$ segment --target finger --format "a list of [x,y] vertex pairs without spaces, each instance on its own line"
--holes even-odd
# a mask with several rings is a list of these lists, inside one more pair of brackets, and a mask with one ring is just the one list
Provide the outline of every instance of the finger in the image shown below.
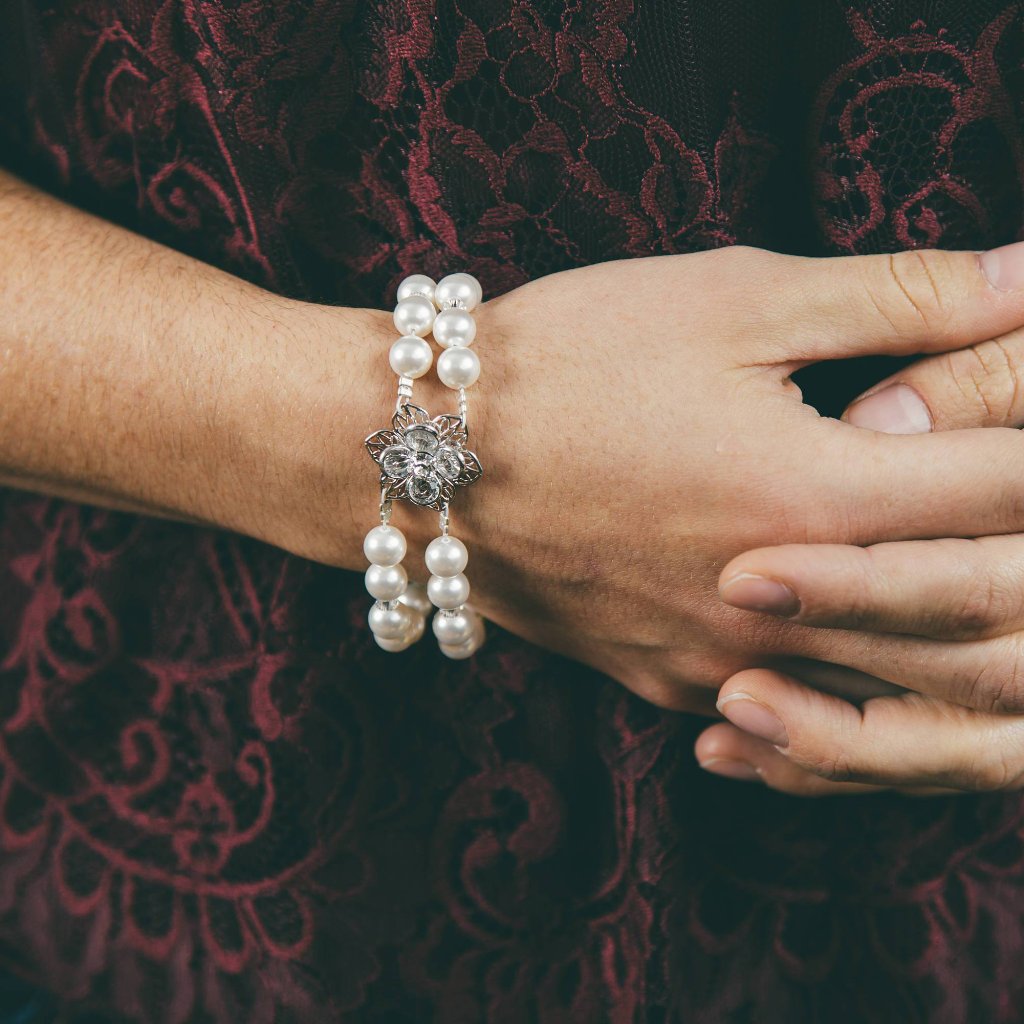
[[897,436],[852,429],[834,420],[820,420],[807,432],[799,450],[789,454],[795,470],[806,479],[811,473],[813,493],[821,495],[818,512],[806,517],[807,530],[799,540],[812,543],[841,541],[863,545],[885,541],[986,535],[1024,532],[1024,433],[1011,429],[966,430],[916,436]]
[[701,768],[713,774],[739,781],[763,784],[790,795],[807,796],[856,795],[881,791],[883,787],[827,780],[804,769],[777,751],[772,744],[751,735],[726,722],[713,725],[704,731],[698,738],[695,745],[695,754]]
[[862,704],[869,698],[881,696],[900,695],[908,692],[906,688],[841,665],[796,656],[792,657],[772,657],[771,668],[800,679],[817,690],[837,696],[856,704]]
[[794,764],[826,780],[888,786],[938,786],[967,791],[1009,790],[1024,786],[1024,716],[995,716],[957,707],[916,694],[870,699],[860,707],[802,685],[798,680],[770,670],[756,669],[738,673],[721,688],[718,709],[738,728],[768,742]]
[[1024,713],[1024,635],[1018,633],[981,640],[943,641],[902,634],[885,635],[875,633],[793,627],[792,631],[779,635],[778,646],[783,652],[801,658],[841,665],[916,692],[988,713],[1008,715]]
[[1024,630],[1024,537],[1011,535],[964,539],[947,539],[878,544],[867,548],[844,545],[788,545],[752,550],[734,558],[720,574],[719,593],[724,603],[748,611],[759,611],[805,625],[863,631],[911,634],[943,639],[979,639]]
[[788,311],[784,356],[799,361],[849,357],[873,354],[909,354],[950,351],[1005,334],[1024,324],[1024,243],[1017,243],[985,253],[918,250],[888,254],[822,259],[787,258],[793,273],[772,278],[771,288],[781,288]]
[[930,357],[914,364],[877,385],[847,408],[842,418],[856,426],[889,433],[922,433],[930,431],[999,426],[1019,427],[1024,425],[1024,331],[1018,331],[943,355]]
[[892,787],[850,782],[838,782],[826,779],[800,766],[780,752],[770,743],[743,731],[726,721],[711,726],[698,737],[695,746],[695,756],[704,770],[727,778],[758,783],[788,795],[811,797],[866,795],[895,789],[904,795],[921,796],[957,795],[964,792],[943,787],[927,786]]

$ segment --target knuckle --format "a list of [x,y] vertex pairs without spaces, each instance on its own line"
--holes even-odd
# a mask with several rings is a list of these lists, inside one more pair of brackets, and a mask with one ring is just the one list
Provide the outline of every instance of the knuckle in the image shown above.
[[804,763],[807,769],[823,779],[834,782],[846,782],[855,780],[856,776],[849,758],[843,750],[836,751],[820,751],[806,756]]
[[842,613],[834,617],[841,620],[841,626],[845,629],[860,629],[872,627],[878,619],[878,596],[873,591],[867,581],[861,580],[857,582],[852,581],[842,595]]
[[960,350],[942,357],[946,371],[965,406],[981,414],[980,426],[1003,425],[1011,420],[1018,402],[1021,384],[1020,371],[1015,362],[1002,343],[993,341],[980,346]]
[[1005,420],[1013,418],[1019,402],[1022,381],[1021,369],[1010,348],[1005,342],[999,339],[994,339],[983,347],[984,355],[996,361],[1000,367],[1004,383],[1002,393],[1005,403]]
[[829,603],[841,608],[842,627],[849,629],[873,626],[878,620],[884,608],[887,596],[885,592],[886,574],[883,567],[878,564],[878,553],[871,548],[857,548],[857,561],[842,575],[841,590],[837,590]]
[[956,635],[975,637],[982,636],[1009,620],[1016,604],[1004,581],[987,571],[975,575],[967,581],[959,600],[955,603],[947,624],[949,633]]
[[817,743],[813,736],[799,735],[791,755],[802,767],[826,781],[837,783],[872,781],[873,766],[865,760],[862,744],[862,732],[866,723],[863,712],[858,716],[850,717],[834,711],[822,725],[820,734],[827,741]]
[[[955,313],[951,283],[953,272],[948,254],[935,250],[911,250],[890,254],[885,275],[886,284],[883,295],[875,297],[875,302],[899,335],[917,333],[921,326],[939,337],[944,333]],[[912,326],[906,326],[909,316]]]
[[[1021,641],[1014,637],[1003,639],[999,649],[993,649],[993,657],[985,660],[985,664],[968,682],[966,692],[968,705],[983,711],[1001,714],[1018,714],[1024,711],[1024,653],[1021,649]],[[987,642],[981,653],[986,654],[992,642]]]
[[982,761],[977,761],[969,766],[964,778],[959,784],[962,788],[980,791],[998,791],[1013,788],[1019,783],[1020,771],[1011,759],[1000,753],[990,754]]
[[[1017,532],[1024,529],[1024,483],[1014,479],[1013,484],[1002,488],[995,510],[997,521],[1007,525],[1007,532]],[[1007,467],[1008,471],[1019,476],[1016,466]],[[993,466],[992,472],[1000,472],[1002,467]]]

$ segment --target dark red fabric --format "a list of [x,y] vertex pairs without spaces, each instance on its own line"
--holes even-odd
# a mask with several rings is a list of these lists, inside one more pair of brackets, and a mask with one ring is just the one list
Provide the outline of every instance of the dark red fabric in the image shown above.
[[[1024,1018],[1024,804],[1018,795],[801,801],[703,775],[692,762],[691,741],[702,723],[643,705],[612,682],[497,632],[472,664],[444,662],[427,643],[397,658],[371,644],[361,577],[302,561],[248,539],[6,491],[0,498],[0,956],[65,1000],[143,1022],[615,1022],[1018,1022]],[[681,252],[740,242],[821,255],[924,245],[986,247],[1021,233],[1024,19],[1019,5],[975,0],[750,3],[742,0],[8,0],[0,6],[0,162],[84,206],[272,288],[319,301],[386,306],[404,273],[471,269],[491,295],[542,274],[607,258]]]

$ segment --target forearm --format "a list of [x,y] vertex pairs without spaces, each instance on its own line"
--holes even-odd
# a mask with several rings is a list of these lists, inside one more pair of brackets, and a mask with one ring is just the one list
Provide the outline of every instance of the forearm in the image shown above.
[[387,378],[379,363],[387,316],[369,311],[330,309],[285,300],[207,265],[78,211],[0,173],[0,479],[4,484],[106,506],[219,525],[287,545],[290,533],[303,534],[303,526],[286,522],[299,499],[334,506],[337,552],[358,551],[357,527],[347,499],[349,477],[357,472],[357,446],[350,440],[367,429]]

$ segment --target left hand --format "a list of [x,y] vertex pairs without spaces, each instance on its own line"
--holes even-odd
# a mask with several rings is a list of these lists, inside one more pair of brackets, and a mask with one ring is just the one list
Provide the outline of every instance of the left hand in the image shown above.
[[[1024,715],[1001,713],[1024,688],[1024,534],[964,539],[939,539],[880,544],[867,548],[839,545],[789,545],[751,550],[732,560],[720,575],[720,596],[726,604],[802,624],[822,638],[816,662],[746,670],[728,679],[719,692],[718,708],[728,720],[705,729],[696,743],[696,758],[709,771],[737,778],[758,779],[772,788],[796,795],[863,793],[890,787],[917,794],[1024,789]],[[994,426],[1024,427],[1024,332],[1018,331],[954,353],[922,360],[871,389],[848,408],[843,418],[855,425],[895,434]],[[898,685],[855,704],[827,691],[851,692],[851,683],[880,680]],[[769,608],[772,583],[782,585],[776,609]]]

